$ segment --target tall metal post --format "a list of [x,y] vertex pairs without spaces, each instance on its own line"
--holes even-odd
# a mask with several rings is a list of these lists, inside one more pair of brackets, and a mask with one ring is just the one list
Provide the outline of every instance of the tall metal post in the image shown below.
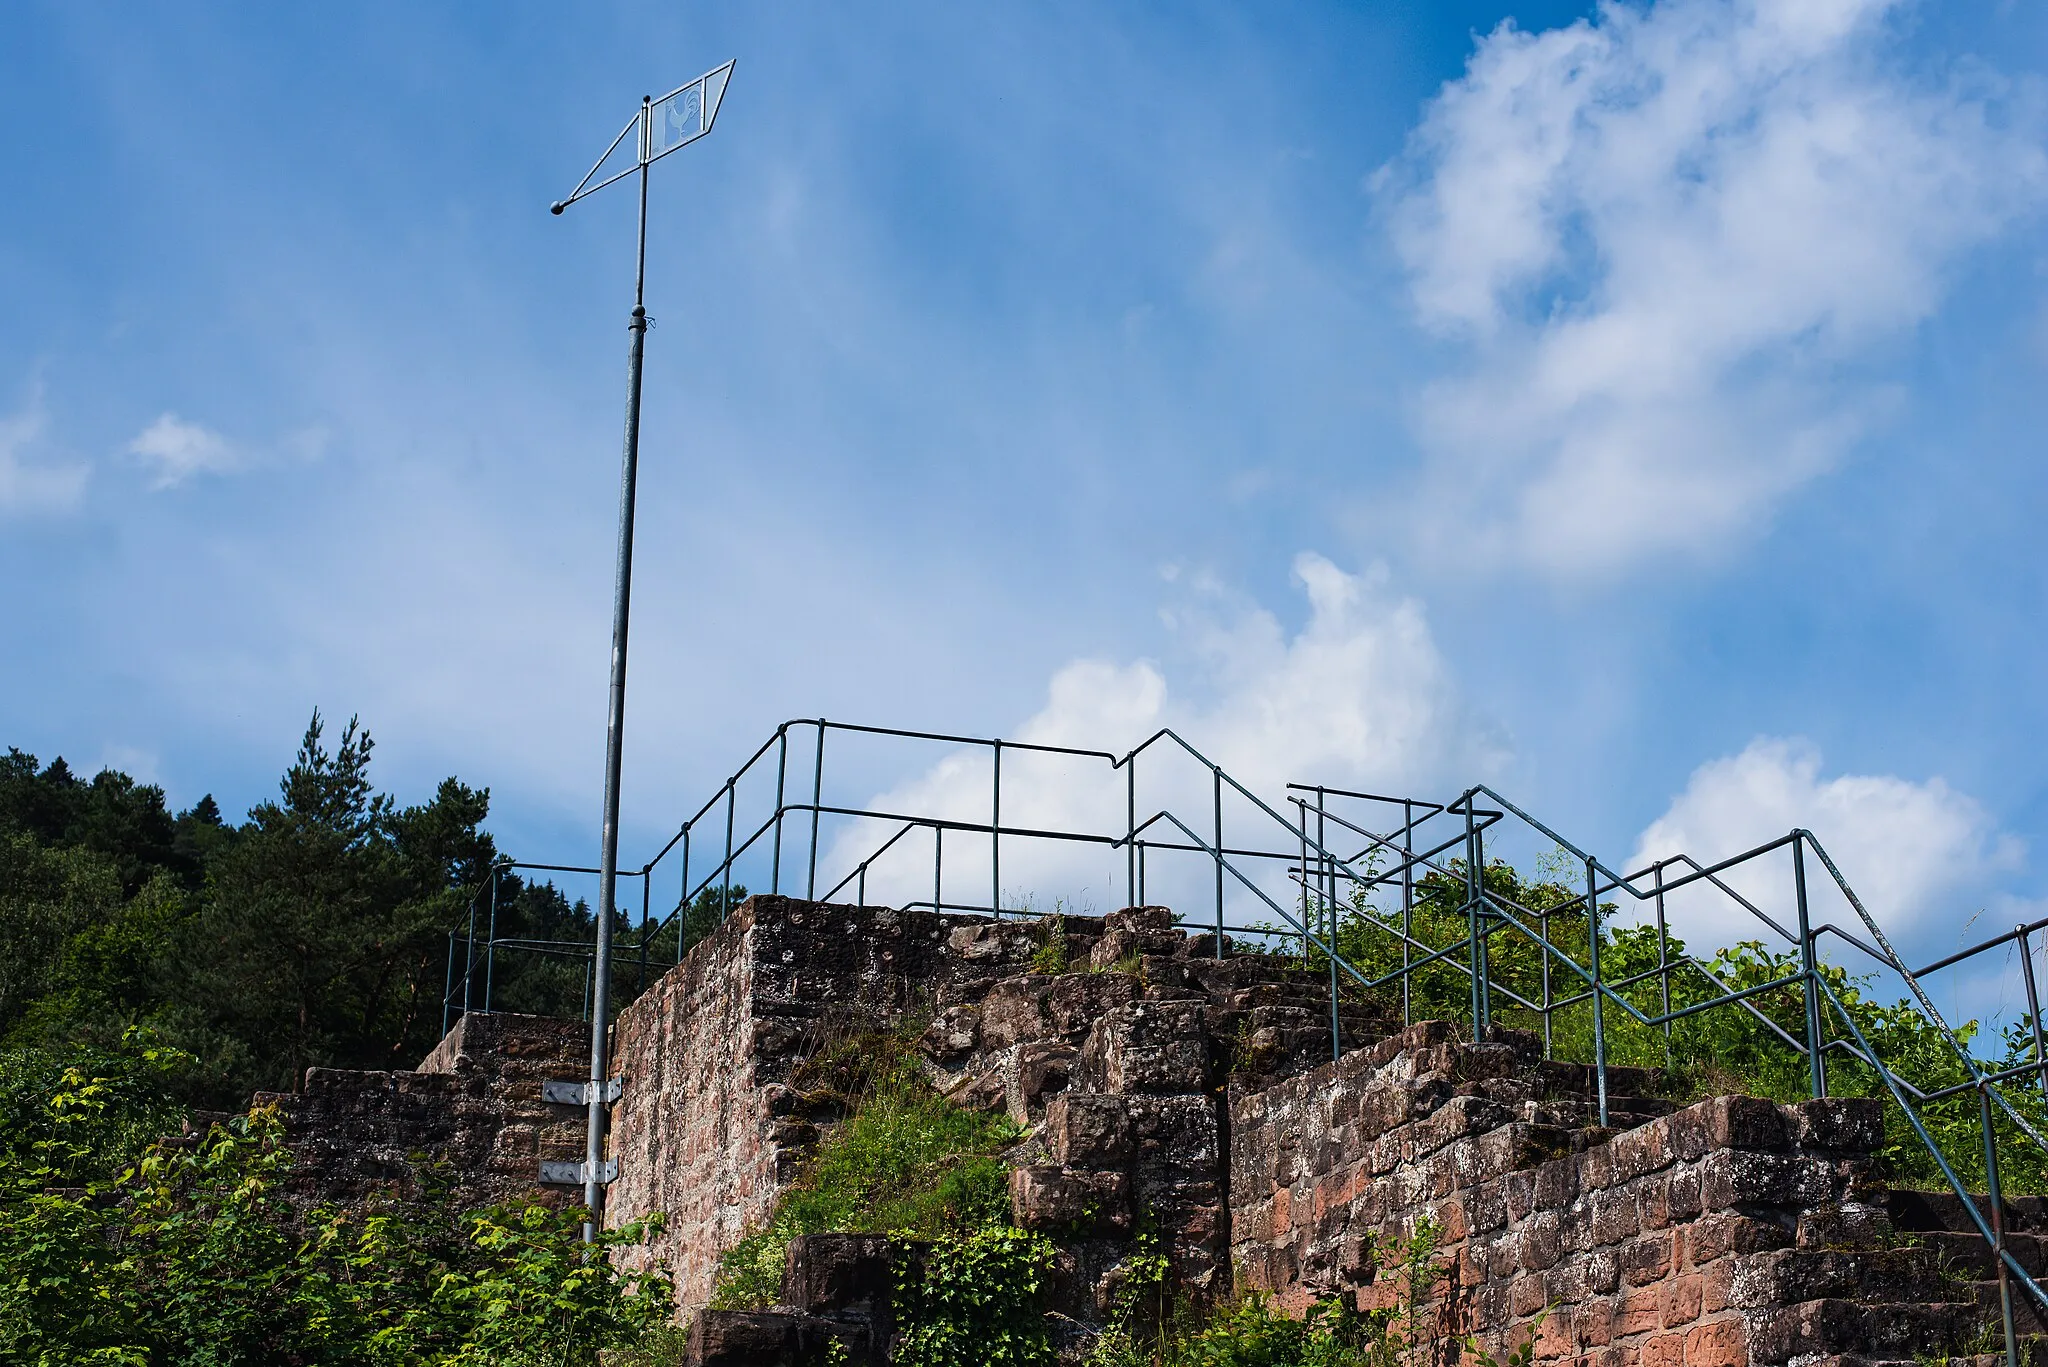
[[1220,960],[1224,957],[1224,875],[1222,797],[1222,777],[1220,767],[1211,766],[1214,797],[1215,902],[1215,957]]
[[491,877],[489,897],[489,918],[486,949],[486,981],[484,997],[484,1014],[490,1014],[493,996],[494,976],[494,955],[496,939],[496,921],[498,898],[499,864],[494,860],[491,866]]
[[2018,1367],[2019,1356],[2008,1264],[2008,1244],[1989,1084],[1980,1081],[1978,1087],[1987,1179],[1987,1191],[1993,1235],[2007,1367]]
[[1670,1068],[1673,1063],[1672,1024],[1669,1018],[1671,1011],[1668,954],[1668,932],[1664,886],[1664,866],[1661,860],[1654,866],[1655,888],[1655,909],[1658,937],[1659,974],[1665,1043],[1666,1067]]
[[1476,944],[1478,1000],[1482,1033],[1477,1038],[1488,1038],[1491,1027],[1490,941],[1490,917],[1487,907],[1484,883],[1485,861],[1483,827],[1475,827],[1473,834],[1473,855],[1476,872],[1474,884],[1477,896],[1474,914],[1478,936]]
[[1402,999],[1404,1027],[1412,1024],[1411,953],[1413,898],[1413,805],[1411,801],[1403,801],[1402,936]]
[[993,760],[991,836],[992,882],[992,916],[1001,917],[1000,853],[1000,801],[1002,740],[998,739],[993,742]]
[[782,844],[782,831],[784,810],[787,762],[787,722],[777,729],[778,750],[775,821],[771,864],[771,894],[779,894],[779,880]]
[[1808,901],[1803,854],[1805,835],[1804,831],[1795,833],[1792,847],[1804,998],[1805,1023],[1810,1070],[1810,1086],[1815,1099],[1828,1096],[1821,1037],[1822,1029],[1814,939],[1810,926]]
[[1596,879],[1597,862],[1589,855],[1585,861],[1585,883],[1589,942],[1589,967],[1591,975],[1591,992],[1598,1113],[1598,1123],[1604,1127],[1609,1119],[1606,1053],[1602,994],[1604,990],[1600,969],[1600,934]]
[[1467,964],[1471,985],[1470,1004],[1474,1042],[1482,1040],[1482,993],[1479,962],[1478,911],[1478,891],[1476,857],[1476,833],[1474,820],[1475,794],[1469,791],[1465,796],[1466,811],[1465,865],[1466,869],[1465,908],[1468,922],[1468,949]]
[[1142,905],[1142,895],[1139,887],[1136,843],[1135,800],[1135,775],[1136,753],[1134,750],[1126,759],[1127,789],[1127,839],[1126,843],[1127,881],[1127,896],[1132,906]]
[[2048,1046],[2048,1039],[2044,1039],[2044,1028],[2029,935],[2026,925],[2020,925],[2016,930],[2019,945],[2024,984],[2027,995],[2036,1066],[2044,1092],[2048,1092]]
[[584,1225],[585,1242],[593,1241],[602,1221],[605,1187],[603,1171],[607,1114],[604,1093],[608,1069],[609,990],[612,920],[614,912],[635,503],[642,399],[642,378],[647,316],[643,301],[652,100],[644,98],[640,121],[639,209],[636,242],[635,302],[629,320],[628,395],[623,446],[606,748],[598,915],[591,992],[591,1058],[587,1104],[585,1202],[590,1218]]
[[806,900],[814,900],[817,864],[822,783],[823,751],[828,723],[821,717],[817,722],[817,744],[814,759],[814,781],[811,808],[809,855],[806,884]]

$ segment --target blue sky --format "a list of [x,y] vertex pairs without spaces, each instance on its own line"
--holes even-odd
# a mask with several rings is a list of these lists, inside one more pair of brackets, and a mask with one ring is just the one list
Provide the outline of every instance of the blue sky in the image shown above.
[[[14,6],[0,26],[0,159],[12,211],[0,219],[0,708],[5,743],[153,778],[182,806],[209,790],[235,811],[268,794],[313,706],[372,726],[383,783],[412,798],[450,771],[493,788],[500,836],[525,855],[581,858],[595,846],[632,206],[622,186],[554,218],[546,213],[645,94],[737,57],[717,132],[656,171],[645,445],[626,794],[628,847],[649,848],[785,716],[1100,738],[1166,719],[1264,783],[1293,777],[1444,793],[1486,778],[1613,855],[1813,825],[1926,945],[2035,911],[2048,849],[2041,434],[2048,415],[2048,12],[2033,4],[1660,0],[1655,5],[857,6]],[[880,764],[875,790],[935,780]]]

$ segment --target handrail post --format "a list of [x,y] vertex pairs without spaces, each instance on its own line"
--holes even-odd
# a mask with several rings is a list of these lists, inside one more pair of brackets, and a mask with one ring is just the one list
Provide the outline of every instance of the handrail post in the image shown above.
[[1595,1065],[1599,1124],[1605,1128],[1609,1122],[1608,1089],[1600,965],[1600,943],[1599,910],[1596,888],[1597,862],[1590,856],[1585,860],[1587,917],[1589,938]]
[[1132,751],[1126,758],[1127,792],[1127,832],[1126,843],[1127,865],[1127,895],[1133,908],[1142,905],[1142,894],[1138,871],[1138,858],[1135,815],[1136,807],[1135,782],[1136,752]]
[[1466,869],[1465,907],[1468,923],[1467,967],[1471,983],[1470,1005],[1475,1043],[1482,1039],[1482,1015],[1477,923],[1477,874],[1475,853],[1476,839],[1474,812],[1476,805],[1472,793],[1468,792],[1465,799],[1466,807],[1465,859]]
[[1668,953],[1668,928],[1664,887],[1664,864],[1660,859],[1654,866],[1655,892],[1655,912],[1658,936],[1658,957],[1663,1023],[1667,1070],[1673,1066],[1672,1024],[1669,1018],[1671,1010]]
[[991,910],[994,916],[1000,919],[1002,913],[1001,904],[1000,863],[1000,798],[1002,742],[999,738],[993,741],[992,773],[991,846],[992,876],[991,886],[992,894]]
[[806,899],[815,899],[815,888],[818,848],[820,808],[822,797],[822,777],[823,755],[827,723],[822,717],[817,722],[818,734],[814,767],[814,782],[811,807],[811,827]]
[[1222,797],[1222,774],[1221,767],[1211,764],[1214,802],[1215,922],[1215,957],[1220,961],[1224,956],[1224,875]]
[[486,951],[486,980],[483,1010],[488,1015],[492,1009],[494,978],[494,955],[496,939],[496,921],[498,898],[498,877],[499,867],[495,859],[491,866],[491,878],[489,894],[489,918]]
[[682,827],[681,888],[678,908],[677,963],[681,963],[685,954],[691,895],[689,871],[691,824],[686,821]]
[[640,941],[639,968],[639,993],[644,994],[647,985],[649,940],[651,932],[651,868],[642,870],[643,903]]
[[787,733],[788,725],[785,721],[777,730],[778,760],[775,821],[771,866],[771,894],[779,894],[779,875],[782,846],[787,764]]
[[2044,1092],[2048,1092],[2048,1048],[2044,1048],[2044,1033],[2029,934],[2027,927],[2023,924],[2017,927],[2025,989],[2027,994],[2037,1069]]
[[1811,930],[1803,853],[1806,833],[1798,830],[1792,843],[1793,860],[1802,971],[1804,978],[1804,1004],[1811,1090],[1815,1098],[1827,1097],[1825,1066],[1821,1048],[1821,1028],[1813,934]]
[[1541,1014],[1543,1033],[1543,1058],[1548,1059],[1553,1051],[1552,1001],[1553,995],[1551,958],[1553,951],[1549,933],[1549,923],[1553,907],[1537,914],[1541,984]]
[[720,914],[721,923],[731,915],[731,882],[736,798],[736,776],[727,783],[728,805],[726,824],[725,855],[721,873]]
[[1302,958],[1305,971],[1308,960],[1308,938],[1306,928],[1310,923],[1307,843],[1306,830],[1306,805],[1304,800],[1299,798],[1289,798],[1295,803],[1300,823],[1298,830],[1299,852],[1300,923],[1304,929],[1302,939]]
[[942,856],[943,826],[933,826],[935,838],[933,908],[936,914],[943,914],[942,887]]
[[449,1016],[452,999],[452,983],[453,949],[455,933],[452,928],[448,933],[448,940],[444,980],[442,1035],[445,1039],[449,1028]]
[[1487,908],[1487,895],[1484,884],[1485,869],[1484,830],[1476,825],[1473,832],[1473,851],[1476,870],[1475,885],[1477,895],[1474,912],[1478,935],[1476,941],[1478,994],[1481,1030],[1474,1038],[1486,1038],[1491,1029],[1490,936],[1490,918]]
[[2017,1343],[2007,1258],[2007,1243],[2000,1178],[1997,1161],[1996,1139],[1988,1084],[1980,1082],[1978,1086],[1980,1105],[1980,1121],[1983,1133],[1989,1202],[1998,1278],[2007,1367],[2018,1367]]
[[1413,899],[1413,802],[1404,799],[1402,917],[1402,1000],[1404,1028],[1412,1023],[1411,954]]
[[465,985],[463,1003],[464,1015],[470,1014],[472,1006],[472,986],[474,963],[474,935],[477,905],[477,898],[473,895],[469,905],[468,928],[465,938]]

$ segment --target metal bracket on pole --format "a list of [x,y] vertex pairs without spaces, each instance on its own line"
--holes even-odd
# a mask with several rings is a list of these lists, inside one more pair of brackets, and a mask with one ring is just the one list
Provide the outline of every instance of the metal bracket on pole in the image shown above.
[[[543,1184],[580,1187],[589,1185],[590,1165],[584,1161],[542,1161],[539,1166],[539,1182]],[[618,1159],[608,1159],[603,1162],[599,1182],[609,1184],[617,1179],[619,1168]]]
[[[553,1104],[585,1106],[590,1104],[593,1084],[583,1080],[546,1080],[541,1083],[542,1101]],[[615,1076],[603,1084],[600,1100],[607,1104],[619,1101],[623,1090],[623,1076]]]

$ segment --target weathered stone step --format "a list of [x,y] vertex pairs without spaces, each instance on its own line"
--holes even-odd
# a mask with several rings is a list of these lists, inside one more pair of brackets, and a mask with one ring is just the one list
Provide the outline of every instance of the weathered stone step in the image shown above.
[[[1953,1192],[1896,1189],[1888,1192],[1885,1209],[1898,1230],[1924,1231],[1977,1232],[1977,1226]],[[2048,1196],[2007,1196],[2004,1202],[2005,1225],[2008,1231],[2048,1234]],[[1988,1215],[1989,1199],[1978,1195],[1975,1199],[1979,1212]]]
[[1868,1302],[1941,1302],[1959,1296],[1959,1289],[1943,1274],[1939,1255],[1930,1249],[1906,1247],[1848,1252],[1817,1249],[1788,1248],[1755,1253],[1742,1260],[1731,1288],[1732,1303],[1749,1308],[1823,1300],[1850,1299]]
[[1756,1312],[1751,1320],[1750,1349],[1753,1364],[1777,1364],[1818,1355],[1853,1354],[1879,1359],[1922,1359],[1958,1351],[1977,1342],[1984,1323],[1980,1307],[1972,1301],[1911,1304],[1861,1304],[1845,1299],[1827,1298]]
[[[1918,1241],[1957,1275],[1972,1280],[1996,1279],[1997,1259],[1991,1246],[1974,1230],[1967,1233],[1943,1230],[1917,1232]],[[2007,1247],[2029,1275],[2040,1278],[2048,1267],[2048,1236],[2016,1232],[2007,1234]]]

